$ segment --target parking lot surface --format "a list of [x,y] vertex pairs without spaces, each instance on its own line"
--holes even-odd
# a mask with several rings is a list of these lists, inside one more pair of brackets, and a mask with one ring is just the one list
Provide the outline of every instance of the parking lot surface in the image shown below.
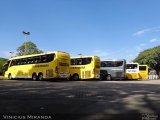
[[42,81],[20,80],[0,80],[0,111],[1,115],[4,114],[40,114],[44,115],[46,114],[50,114],[54,116],[54,120],[58,119],[69,120],[73,119],[82,120],[95,120],[122,119],[138,119],[142,120],[142,114],[152,114],[156,115],[160,113],[160,80],[136,81],[93,81],[89,80],[85,81],[58,81],[60,80],[54,81]]

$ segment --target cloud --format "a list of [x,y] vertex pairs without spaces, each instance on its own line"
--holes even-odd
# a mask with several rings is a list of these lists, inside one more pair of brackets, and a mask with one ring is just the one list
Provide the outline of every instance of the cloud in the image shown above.
[[146,33],[147,32],[148,32],[152,29],[144,29],[139,31],[138,31],[133,34],[133,36],[138,36]]
[[154,38],[149,41],[151,43],[160,41],[160,40],[156,39],[158,38]]
[[149,28],[140,30],[134,33],[133,32],[133,36],[139,36],[145,34],[149,32],[160,32],[160,27],[152,27],[154,28]]

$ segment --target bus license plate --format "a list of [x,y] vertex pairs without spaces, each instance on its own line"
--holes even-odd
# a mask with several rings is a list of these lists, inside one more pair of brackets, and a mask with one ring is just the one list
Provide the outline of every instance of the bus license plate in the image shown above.
[[63,73],[65,74],[61,74],[60,77],[63,78],[67,78],[67,74]]

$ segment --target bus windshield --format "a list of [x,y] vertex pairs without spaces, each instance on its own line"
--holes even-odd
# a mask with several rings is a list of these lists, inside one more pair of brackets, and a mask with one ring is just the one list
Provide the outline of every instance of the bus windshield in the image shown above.
[[93,58],[90,57],[86,58],[75,58],[71,59],[71,65],[86,65],[91,63],[92,59]]
[[123,65],[123,61],[102,61],[101,63],[101,67],[119,67]]
[[145,66],[139,66],[139,70],[142,71],[146,71],[147,67]]
[[10,59],[8,62],[3,65],[3,68],[5,71],[8,70],[8,67],[10,63]]
[[127,64],[127,69],[137,69],[138,65],[136,64]]

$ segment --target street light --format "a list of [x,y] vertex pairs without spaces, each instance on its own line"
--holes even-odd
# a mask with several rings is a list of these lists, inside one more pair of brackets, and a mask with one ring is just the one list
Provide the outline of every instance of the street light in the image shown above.
[[26,53],[26,39],[27,35],[30,35],[30,32],[23,32],[25,31],[21,32],[24,34],[25,40],[25,55]]
[[13,56],[14,52],[10,51],[9,53],[11,54],[11,59]]

